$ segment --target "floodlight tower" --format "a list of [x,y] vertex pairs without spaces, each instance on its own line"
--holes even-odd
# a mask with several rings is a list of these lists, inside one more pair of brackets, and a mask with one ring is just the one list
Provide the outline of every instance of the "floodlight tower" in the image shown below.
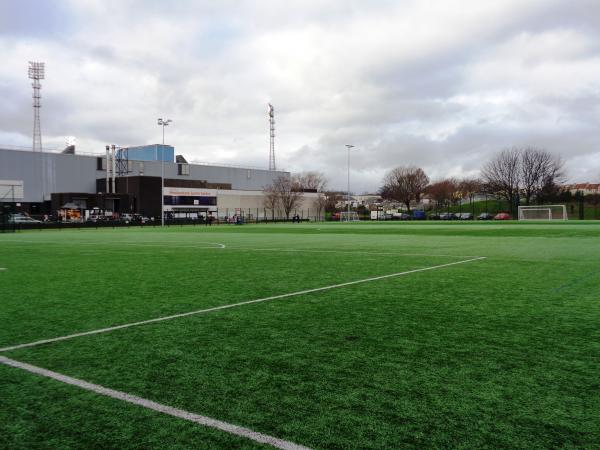
[[157,125],[162,127],[162,135],[161,160],[161,192],[160,196],[161,200],[161,226],[165,227],[164,226],[164,153],[165,131],[165,127],[172,123],[172,119],[157,118]]
[[41,99],[41,85],[40,80],[45,78],[45,62],[35,62],[29,61],[28,75],[33,81],[32,85],[33,89],[33,104],[34,114],[33,137],[33,144],[32,149],[35,153],[36,150],[42,152],[42,143],[40,117]]
[[275,156],[275,123],[274,112],[274,108],[269,102],[268,106],[268,110],[270,127],[270,143],[269,166],[269,171],[276,171]]

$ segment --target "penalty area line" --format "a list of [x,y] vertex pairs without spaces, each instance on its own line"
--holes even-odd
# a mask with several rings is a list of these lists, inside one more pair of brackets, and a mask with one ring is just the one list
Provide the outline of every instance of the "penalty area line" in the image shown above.
[[200,314],[274,300],[303,295],[311,293],[330,290],[343,287],[407,275],[415,273],[433,270],[485,259],[487,257],[476,257],[468,259],[416,269],[357,280],[326,286],[272,296],[230,304],[166,316],[135,322],[83,332],[21,344],[0,348],[0,352],[4,352],[67,340],[80,337],[109,332],[122,329],[165,321]]
[[10,367],[16,368],[70,385],[108,397],[146,408],[164,414],[189,421],[201,425],[219,430],[278,448],[286,450],[303,450],[309,448],[288,441],[254,431],[250,429],[169,406],[150,400],[71,377],[36,366],[0,356],[0,363]]

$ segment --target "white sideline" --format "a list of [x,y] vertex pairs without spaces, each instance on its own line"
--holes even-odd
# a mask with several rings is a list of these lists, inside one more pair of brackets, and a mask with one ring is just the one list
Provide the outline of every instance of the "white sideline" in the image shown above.
[[476,258],[476,255],[459,255],[439,254],[417,253],[386,252],[351,250],[346,251],[342,250],[331,250],[309,249],[279,248],[276,247],[268,248],[238,247],[228,247],[228,250],[264,251],[289,252],[325,253],[346,254],[371,255],[384,256],[412,256],[441,257],[464,258]]
[[0,352],[4,352],[56,342],[91,335],[98,334],[131,327],[144,325],[199,314],[226,309],[278,299],[290,297],[364,283],[388,278],[397,277],[414,273],[432,270],[465,263],[485,259],[487,257],[476,257],[470,259],[433,266],[373,277],[322,287],[288,293],[252,300],[231,304],[177,314],[146,320],[83,332],[52,338],[0,348]]
[[[177,248],[222,249],[245,251],[261,251],[284,252],[328,253],[343,254],[378,255],[379,256],[408,256],[441,257],[464,258],[473,258],[477,255],[460,255],[440,254],[418,253],[386,252],[347,250],[298,249],[274,247],[269,248],[243,247],[234,247],[219,243],[172,241],[162,241],[158,242],[154,241],[126,242],[112,241],[110,245],[127,245],[144,247],[145,246],[154,247]],[[34,244],[80,245],[78,244],[97,246],[96,250],[108,248],[97,242],[70,242],[48,241],[34,241],[20,240],[18,241],[5,241],[0,243],[21,244],[19,243]],[[205,244],[219,246],[217,247],[210,247],[196,244]],[[172,245],[174,244],[185,244],[183,245]]]
[[49,378],[102,395],[123,401],[165,414],[229,433],[235,435],[250,439],[256,442],[287,450],[304,450],[309,448],[297,444],[251,430],[247,428],[165,405],[146,399],[91,383],[39,367],[0,356],[0,363],[14,368],[18,368],[34,374]]

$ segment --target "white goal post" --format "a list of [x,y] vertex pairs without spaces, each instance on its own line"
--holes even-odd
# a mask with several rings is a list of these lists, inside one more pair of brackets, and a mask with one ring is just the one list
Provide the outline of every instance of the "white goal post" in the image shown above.
[[360,220],[357,211],[353,211],[347,212],[348,211],[344,211],[340,213],[340,222],[358,221]]
[[538,205],[534,206],[518,206],[518,220],[568,220],[566,205]]

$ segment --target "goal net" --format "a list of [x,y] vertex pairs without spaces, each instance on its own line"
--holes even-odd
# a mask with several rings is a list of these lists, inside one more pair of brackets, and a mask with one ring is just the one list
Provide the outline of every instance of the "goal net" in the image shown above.
[[359,221],[359,217],[356,211],[351,211],[349,212],[345,211],[340,213],[340,221],[342,222]]
[[518,206],[518,220],[568,220],[566,205],[539,205],[537,206]]

